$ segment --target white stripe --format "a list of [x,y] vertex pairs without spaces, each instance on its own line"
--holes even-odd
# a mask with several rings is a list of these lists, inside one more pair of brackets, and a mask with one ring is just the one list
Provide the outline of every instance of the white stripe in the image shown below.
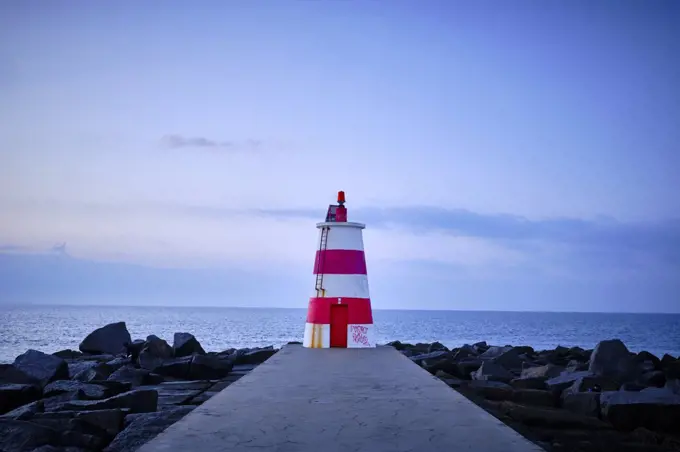
[[[366,275],[347,275],[323,274],[322,287],[325,291],[325,297],[337,297],[360,298],[370,298],[369,293],[368,279]],[[314,291],[312,296],[316,297],[316,291]]]
[[[328,232],[328,236],[326,250],[358,250],[363,251],[364,249],[362,233],[362,229],[349,227],[331,227]],[[317,244],[320,244],[321,236],[321,229],[319,229]]]
[[[321,348],[326,348],[330,347],[330,325],[326,324],[316,324],[317,328],[321,328],[321,337],[322,341]],[[306,323],[305,328],[303,343],[303,347],[311,347],[312,343],[312,332],[314,324]]]
[[375,347],[374,334],[374,325],[370,324],[350,324],[348,327],[348,335],[347,348],[360,348]]

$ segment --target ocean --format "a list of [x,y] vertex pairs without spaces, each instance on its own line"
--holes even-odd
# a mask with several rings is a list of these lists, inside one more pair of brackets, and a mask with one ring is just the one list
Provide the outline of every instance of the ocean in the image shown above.
[[[50,353],[63,349],[77,349],[80,342],[91,331],[108,323],[124,320],[134,340],[154,334],[172,343],[173,332],[189,332],[195,335],[207,351],[220,351],[224,349],[273,345],[278,347],[290,341],[302,341],[306,309],[178,307],[48,306],[0,306],[0,363],[12,362],[16,356],[31,348]],[[665,353],[680,356],[680,314],[637,314],[459,311],[373,310],[378,344],[395,340],[414,343],[439,341],[450,348],[483,340],[492,345],[529,345],[537,349],[553,348],[559,345],[592,348],[602,339],[620,338],[632,351],[646,350],[660,357]]]

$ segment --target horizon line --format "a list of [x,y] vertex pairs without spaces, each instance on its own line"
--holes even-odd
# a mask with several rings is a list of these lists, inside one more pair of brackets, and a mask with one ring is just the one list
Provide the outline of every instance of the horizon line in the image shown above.
[[[237,309],[268,309],[291,310],[295,309],[306,310],[307,306],[294,307],[286,306],[280,306],[276,307],[270,306],[235,306],[213,305],[153,305],[149,304],[129,305],[97,304],[42,303],[33,303],[29,302],[24,304],[10,303],[0,303],[0,308],[7,307],[24,307],[28,306],[55,307],[78,307],[131,308],[200,308]],[[561,314],[629,314],[642,315],[646,314],[653,315],[680,315],[680,311],[676,312],[621,311],[568,311],[512,310],[478,309],[462,309],[406,308],[377,308],[373,307],[372,311],[388,311],[441,312],[487,312],[510,313],[538,313]]]

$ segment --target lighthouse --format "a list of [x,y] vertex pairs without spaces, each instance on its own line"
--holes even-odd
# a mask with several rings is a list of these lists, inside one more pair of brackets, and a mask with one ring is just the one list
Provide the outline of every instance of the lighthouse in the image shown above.
[[341,190],[338,194],[337,204],[329,205],[325,221],[317,224],[318,234],[317,248],[313,273],[315,282],[313,293],[309,301],[303,345],[310,348],[357,348],[374,347],[372,310],[370,300],[362,232],[366,225],[348,221],[348,213],[345,204],[345,193]]

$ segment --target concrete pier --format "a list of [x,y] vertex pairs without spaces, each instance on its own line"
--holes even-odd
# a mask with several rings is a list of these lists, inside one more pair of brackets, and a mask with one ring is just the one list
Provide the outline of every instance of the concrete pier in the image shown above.
[[255,370],[218,394],[141,448],[138,452],[193,451],[208,452],[212,451],[389,452],[401,451],[424,452],[460,451],[509,452],[538,452],[543,450],[520,435],[390,347],[367,349],[309,349],[294,345],[287,346]]

